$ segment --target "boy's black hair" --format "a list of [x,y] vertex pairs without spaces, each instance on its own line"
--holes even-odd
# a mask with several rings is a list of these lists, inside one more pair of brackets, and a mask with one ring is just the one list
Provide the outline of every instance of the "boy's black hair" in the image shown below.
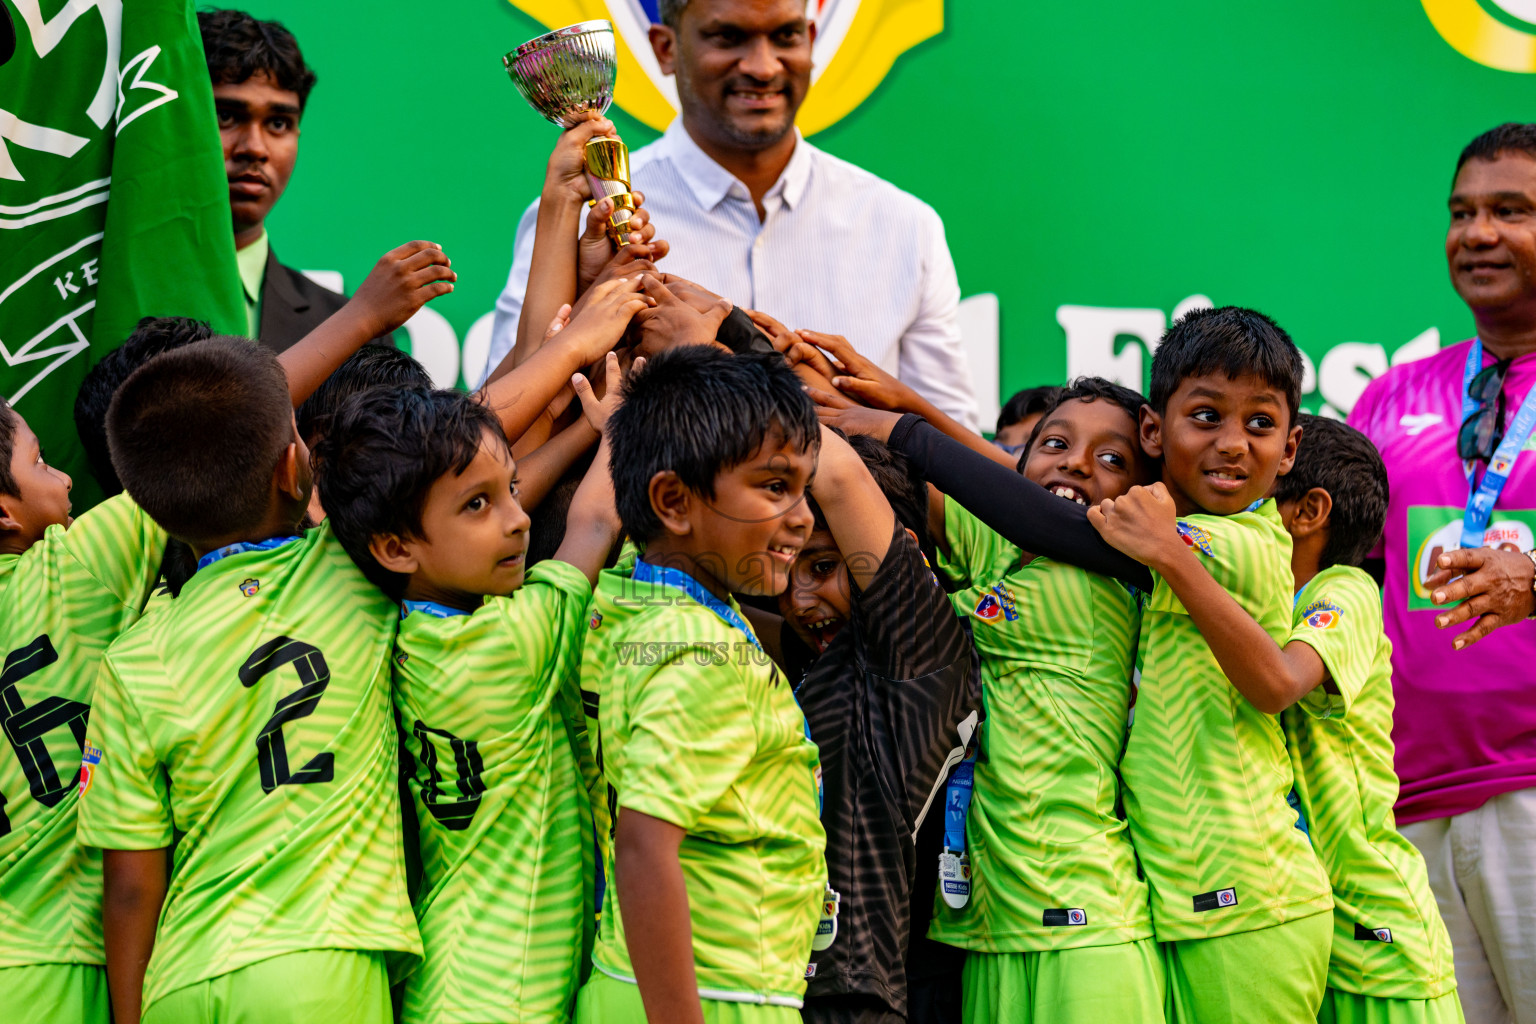
[[1299,500],[1312,488],[1323,488],[1333,500],[1327,526],[1328,534],[1319,569],[1337,564],[1360,566],[1382,536],[1389,497],[1389,484],[1385,467],[1376,446],[1362,433],[1340,421],[1302,413],[1297,422],[1304,429],[1292,471],[1277,479],[1273,496],[1279,504]]
[[1063,390],[1061,386],[1043,385],[1020,390],[1008,399],[999,412],[994,433],[998,433],[1032,415],[1044,413],[1055,405],[1058,394]]
[[106,436],[106,417],[113,395],[135,370],[155,356],[167,351],[210,338],[213,334],[208,323],[184,317],[143,317],[122,345],[108,353],[87,373],[78,391],[73,410],[74,420],[91,472],[107,498],[122,492],[123,487],[112,465]]
[[476,457],[488,434],[506,444],[498,419],[489,409],[463,392],[422,387],[395,388],[375,388],[355,394],[342,403],[313,453],[316,481],[327,518],[336,536],[365,575],[396,601],[402,596],[408,577],[381,567],[368,549],[372,538],[381,535],[422,537],[422,514],[431,487],[442,475],[462,473]]
[[[834,427],[859,456],[886,498],[901,525],[910,530],[917,536],[920,549],[930,556],[928,532],[928,494],[926,480],[917,473],[905,455],[875,438],[860,434],[848,435]],[[824,513],[811,495],[809,504],[815,518],[814,529],[829,529]]]
[[1247,308],[1230,306],[1193,310],[1178,320],[1163,338],[1152,360],[1149,403],[1158,414],[1165,413],[1168,400],[1183,379],[1220,373],[1231,379],[1247,375],[1255,376],[1285,395],[1292,424],[1298,414],[1303,373],[1302,356],[1290,336],[1266,315]]
[[432,380],[423,366],[408,354],[390,346],[369,344],[361,348],[350,357],[302,403],[295,415],[300,436],[311,446],[324,434],[336,412],[348,397],[374,387],[404,388],[409,387],[432,389]]
[[1078,377],[1067,386],[1055,388],[1056,396],[1043,411],[1020,454],[1018,466],[1021,470],[1043,426],[1055,410],[1070,401],[1092,401],[1101,399],[1117,405],[1127,412],[1134,424],[1139,424],[1140,411],[1147,401],[1139,392],[1101,377]]
[[270,510],[272,473],[287,446],[295,440],[289,391],[284,372],[273,352],[242,338],[216,337],[159,354],[134,371],[117,391],[107,413],[106,425],[112,465],[132,498],[173,537],[192,543],[235,536],[260,524]]
[[0,495],[15,497],[19,497],[19,488],[10,470],[14,450],[16,427],[18,417],[4,398],[0,396]]
[[297,93],[302,110],[317,79],[315,73],[306,65],[296,39],[286,27],[277,21],[260,21],[244,11],[224,9],[204,9],[197,14],[207,66],[213,84],[239,84],[262,72],[268,73],[278,87]]
[[804,452],[820,447],[819,423],[814,404],[780,354],[731,354],[711,346],[689,345],[663,351],[625,382],[623,402],[610,418],[607,429],[617,509],[625,531],[639,545],[659,536],[663,527],[650,505],[649,484],[656,472],[674,471],[684,486],[708,500],[713,499],[716,476],[748,460],[775,430]]
[[1505,153],[1521,153],[1536,160],[1536,124],[1508,122],[1487,131],[1474,138],[1460,153],[1453,178],[1469,160],[1476,159],[1490,162]]

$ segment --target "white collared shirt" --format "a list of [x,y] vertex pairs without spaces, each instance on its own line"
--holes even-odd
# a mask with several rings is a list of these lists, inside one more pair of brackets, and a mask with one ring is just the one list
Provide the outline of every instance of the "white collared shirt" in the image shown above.
[[[658,233],[672,246],[661,267],[730,299],[739,306],[763,311],[789,326],[845,336],[855,348],[968,427],[978,429],[977,407],[957,322],[959,286],[940,217],[929,205],[861,168],[826,153],[799,138],[784,173],[763,198],[765,216],[760,223],[747,187],[703,152],[684,130],[680,116],[659,140],[631,155],[632,187],[642,192]],[[509,282],[496,304],[487,374],[513,347],[531,262],[538,205],[535,200],[519,222]]]

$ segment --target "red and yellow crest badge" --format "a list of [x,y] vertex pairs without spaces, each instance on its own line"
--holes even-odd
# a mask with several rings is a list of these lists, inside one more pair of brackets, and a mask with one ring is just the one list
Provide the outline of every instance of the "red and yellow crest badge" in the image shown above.
[[1325,599],[1310,603],[1302,612],[1302,619],[1310,627],[1316,629],[1331,629],[1336,628],[1342,616],[1342,611],[1337,605]]
[[[803,134],[811,135],[841,120],[873,93],[902,53],[943,30],[943,0],[807,0],[807,10],[817,27],[811,89],[796,119]],[[656,0],[508,0],[515,7],[552,29],[584,20],[605,19],[614,24],[618,70],[615,102],[622,110],[659,132],[671,123],[679,108],[673,78],[662,75],[648,43],[648,28],[659,20]]]

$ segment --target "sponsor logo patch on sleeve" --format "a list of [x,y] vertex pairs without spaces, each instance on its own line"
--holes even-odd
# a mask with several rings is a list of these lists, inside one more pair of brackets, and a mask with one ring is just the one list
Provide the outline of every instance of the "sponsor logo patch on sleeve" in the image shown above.
[[1205,528],[1179,519],[1176,525],[1178,533],[1186,545],[1210,556],[1214,555],[1213,543],[1211,535]]
[[1358,941],[1378,941],[1386,943],[1394,943],[1390,928],[1369,928],[1356,922],[1354,929],[1354,938]]
[[1332,602],[1323,599],[1310,603],[1302,612],[1303,621],[1311,628],[1323,630],[1336,628],[1342,616],[1342,610]]
[[84,747],[82,754],[82,762],[79,775],[78,786],[79,795],[83,797],[89,790],[93,782],[95,773],[104,755],[103,751],[87,742]]

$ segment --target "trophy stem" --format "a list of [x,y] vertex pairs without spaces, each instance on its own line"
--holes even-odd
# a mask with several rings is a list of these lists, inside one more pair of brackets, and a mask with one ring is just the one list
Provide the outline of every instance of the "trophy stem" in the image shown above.
[[629,233],[628,223],[636,208],[630,185],[628,150],[620,140],[610,137],[599,137],[591,140],[585,145],[584,166],[593,197],[593,203],[608,197],[615,205],[609,219],[607,232],[616,247],[623,247]]

